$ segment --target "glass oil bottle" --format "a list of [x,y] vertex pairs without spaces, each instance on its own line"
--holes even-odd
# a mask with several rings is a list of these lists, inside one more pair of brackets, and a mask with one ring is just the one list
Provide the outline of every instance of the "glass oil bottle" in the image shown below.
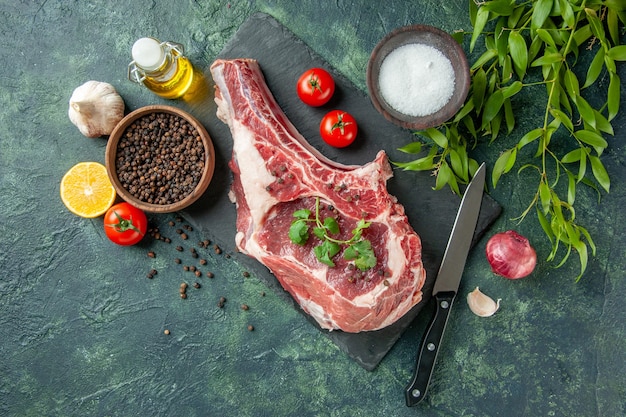
[[162,42],[150,37],[137,39],[132,48],[132,56],[133,60],[128,66],[128,77],[131,81],[142,84],[157,95],[167,99],[177,99],[189,92],[194,80],[194,69],[189,59],[185,57],[183,45],[173,42]]

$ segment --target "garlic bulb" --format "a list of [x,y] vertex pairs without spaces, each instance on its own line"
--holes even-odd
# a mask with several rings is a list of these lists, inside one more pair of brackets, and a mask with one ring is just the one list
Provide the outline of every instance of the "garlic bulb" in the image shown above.
[[482,293],[477,286],[474,291],[470,292],[467,297],[467,301],[471,311],[475,314],[481,317],[488,317],[493,315],[499,308],[501,299],[498,299],[497,302],[488,296]]
[[112,85],[105,82],[93,81],[88,81],[75,89],[70,99],[68,114],[71,121],[80,131],[84,136],[92,138],[110,134],[114,128],[124,116],[124,101]]

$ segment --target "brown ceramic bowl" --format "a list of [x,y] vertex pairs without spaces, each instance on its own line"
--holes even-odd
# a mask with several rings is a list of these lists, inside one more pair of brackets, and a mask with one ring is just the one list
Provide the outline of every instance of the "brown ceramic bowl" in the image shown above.
[[[390,33],[381,40],[374,49],[369,60],[366,75],[366,80],[371,100],[375,108],[388,120],[405,128],[416,130],[422,130],[440,125],[455,115],[465,102],[470,86],[470,76],[469,67],[466,56],[461,46],[454,38],[447,33],[435,27],[424,25],[411,25],[398,28]],[[453,67],[455,82],[453,94],[446,104],[436,112],[423,116],[411,116],[400,112],[387,103],[382,96],[379,85],[379,74],[381,66],[386,57],[397,48],[409,44],[421,44],[433,47],[439,50],[444,56],[448,58]]]
[[[187,207],[197,200],[206,190],[212,178],[215,165],[215,154],[212,140],[204,127],[191,115],[175,107],[160,105],[153,105],[140,108],[132,112],[123,118],[114,129],[109,138],[106,149],[105,160],[108,175],[119,196],[127,202],[147,212],[158,213],[166,213],[179,211]],[[186,120],[196,130],[200,137],[204,148],[204,166],[201,172],[201,176],[193,190],[183,193],[175,202],[160,204],[150,203],[135,196],[123,185],[118,176],[118,170],[116,164],[118,146],[122,137],[130,126],[136,121],[153,113],[169,115],[174,115]],[[186,172],[184,168],[177,166],[177,172],[181,174]]]

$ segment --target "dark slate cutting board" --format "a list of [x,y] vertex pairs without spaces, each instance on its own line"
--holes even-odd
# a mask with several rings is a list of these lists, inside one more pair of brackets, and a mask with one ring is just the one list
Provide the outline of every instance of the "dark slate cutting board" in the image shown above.
[[[407,160],[407,156],[399,152],[398,148],[414,140],[411,132],[393,125],[375,110],[366,94],[359,90],[347,79],[335,71],[292,33],[270,16],[259,13],[247,20],[219,54],[219,58],[253,58],[258,60],[270,88],[282,109],[303,135],[327,157],[344,164],[363,164],[372,160],[380,149],[384,149],[392,161]],[[374,369],[429,300],[434,282],[460,202],[459,197],[445,190],[433,191],[434,179],[428,172],[406,172],[395,169],[394,176],[388,183],[388,189],[404,205],[410,222],[422,239],[423,259],[427,274],[423,301],[393,325],[379,331],[351,334],[338,331],[329,332],[319,329],[361,366],[368,370]],[[209,97],[197,103],[188,103],[188,110],[203,123],[214,141],[217,159],[214,177],[206,193],[184,213],[189,220],[216,239],[228,252],[235,253],[234,241],[236,212],[227,195],[231,179],[227,164],[232,151],[232,139],[229,129],[215,117],[216,106],[212,100],[213,88],[210,72],[206,69],[205,75],[210,88]],[[299,100],[295,92],[295,83],[301,73],[313,66],[325,67],[335,76],[337,87],[332,101],[321,108],[308,107]],[[349,111],[359,123],[359,133],[356,141],[348,148],[338,149],[327,146],[319,137],[319,122],[324,114],[335,108]],[[238,259],[297,309],[302,311],[269,271],[255,260],[241,254],[234,254]],[[500,206],[486,195],[483,200],[479,222],[474,238],[478,239],[498,216],[501,210]],[[303,312],[304,316],[319,328],[315,322]]]

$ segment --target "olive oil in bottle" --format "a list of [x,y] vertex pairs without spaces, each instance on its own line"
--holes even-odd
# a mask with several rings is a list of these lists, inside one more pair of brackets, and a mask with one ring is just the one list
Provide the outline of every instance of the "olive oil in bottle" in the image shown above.
[[157,95],[167,99],[177,99],[189,92],[194,80],[194,69],[189,59],[183,55],[184,50],[182,45],[174,42],[161,42],[156,39],[147,37],[137,40],[132,47],[132,56],[133,60],[129,65],[128,76],[131,81],[142,84]]

